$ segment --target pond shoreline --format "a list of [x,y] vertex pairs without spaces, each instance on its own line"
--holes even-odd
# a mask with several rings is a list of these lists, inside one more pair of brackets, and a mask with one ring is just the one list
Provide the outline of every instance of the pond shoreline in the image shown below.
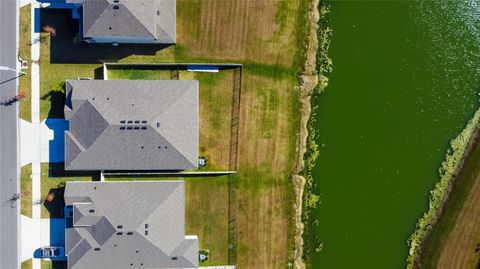
[[291,178],[295,194],[295,239],[294,262],[294,268],[301,269],[305,268],[305,264],[303,260],[303,233],[305,225],[302,221],[303,195],[306,180],[304,176],[300,175],[305,166],[304,156],[307,150],[308,124],[311,114],[311,96],[318,84],[317,56],[318,44],[317,32],[319,27],[318,23],[320,19],[319,6],[319,0],[310,0],[308,19],[309,24],[308,31],[305,47],[305,62],[303,63],[302,70],[299,76],[300,83],[298,89],[300,93],[300,126],[296,144],[296,152],[294,165]]

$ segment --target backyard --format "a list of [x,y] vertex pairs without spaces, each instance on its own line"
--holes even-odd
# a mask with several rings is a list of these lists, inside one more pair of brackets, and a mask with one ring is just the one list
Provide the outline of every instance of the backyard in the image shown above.
[[[208,261],[199,265],[204,266],[223,265],[228,264],[228,176],[218,176],[216,177],[198,177],[184,178],[185,182],[185,194],[186,202],[185,211],[186,213],[185,226],[186,235],[197,235],[199,239],[199,245],[200,249],[210,250],[210,255]],[[148,180],[158,181],[159,180],[178,180],[183,178],[159,177],[108,177],[106,181],[117,181]]]
[[[298,83],[297,77],[302,59],[307,17],[308,1],[294,0],[273,1],[269,0],[253,1],[177,0],[177,44],[160,50],[153,54],[133,53],[117,60],[121,62],[163,63],[168,62],[231,62],[243,64],[239,143],[237,159],[238,180],[237,191],[237,266],[244,268],[287,268],[292,261],[294,224],[294,194],[289,180],[295,154],[296,134],[299,124],[299,96],[296,87]],[[231,74],[222,72],[217,74],[179,73],[180,79],[196,79],[200,81],[200,89],[201,111],[200,151],[210,159],[208,169],[227,169],[230,141],[231,93]],[[61,63],[55,60],[61,59],[59,55],[51,55],[52,40],[61,38],[60,33],[54,38],[42,32],[40,68],[41,76],[41,120],[47,117],[62,117],[64,94],[63,86],[66,79],[75,79],[79,77],[98,77],[99,62]],[[140,79],[160,79],[169,78],[169,73],[153,72],[139,72],[130,70],[109,74],[110,78]],[[52,188],[56,188],[64,179],[44,180],[46,167],[42,166],[42,198]],[[211,185],[203,189],[209,193],[202,199],[212,199],[216,195]],[[212,256],[219,252],[218,260],[223,262],[227,254],[208,246],[212,251]],[[205,214],[197,218],[211,218],[212,212],[197,212]],[[47,209],[42,207],[42,216],[49,217]],[[200,236],[208,226],[196,232]],[[75,41],[70,35],[66,40]],[[60,49],[55,47],[54,52]]]

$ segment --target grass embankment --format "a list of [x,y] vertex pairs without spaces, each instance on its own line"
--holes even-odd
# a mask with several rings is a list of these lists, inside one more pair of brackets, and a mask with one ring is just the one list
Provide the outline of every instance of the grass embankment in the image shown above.
[[30,72],[31,64],[31,5],[28,5],[20,8],[20,21],[19,54],[20,58],[29,62],[29,68],[26,72],[26,75],[22,75],[19,80],[19,89],[25,93],[25,98],[20,103],[20,118],[21,118],[27,121],[31,121],[31,70]]
[[[65,182],[70,181],[91,181],[92,177],[87,175],[71,172],[65,172],[64,169],[63,163],[41,163],[41,199],[42,203],[41,212],[41,218],[55,218],[62,217],[63,207],[64,207],[63,200],[63,189]],[[52,203],[46,202],[46,199],[49,193],[54,193],[55,197]]]
[[[199,239],[199,243],[200,249],[206,249],[210,250],[210,254],[209,261],[201,264],[201,266],[206,266],[223,265],[228,264],[228,176],[220,176],[218,177],[205,177],[185,178],[186,217],[185,222],[185,226],[186,235],[197,235]],[[108,181],[128,181],[137,180],[141,181],[148,180],[177,180],[180,178],[164,177],[111,177],[105,179]]]
[[420,259],[421,268],[430,269],[439,268],[477,268],[480,257],[476,249],[480,242],[480,207],[477,206],[480,204],[480,143],[477,142],[464,167],[459,176],[455,181],[453,189],[438,222],[425,243],[422,255]]
[[[313,175],[313,170],[320,152],[319,146],[316,142],[317,136],[317,132],[315,128],[317,108],[313,106],[308,124],[307,152],[304,157],[305,167],[302,173],[305,178],[305,185],[303,199],[303,209],[302,220],[305,225],[304,240],[304,260],[308,264],[308,258],[313,252],[318,253],[322,251],[323,247],[323,243],[317,238],[313,238],[309,233],[313,226],[317,225],[319,220],[312,220],[310,215],[312,210],[321,202],[319,194],[313,192],[315,185]],[[332,35],[332,30],[329,26],[329,17],[328,15],[330,11],[328,3],[324,1],[320,1],[318,6],[320,18],[319,21],[319,27],[317,31],[318,45],[318,49],[316,63],[316,68],[318,71],[318,82],[313,94],[313,98],[317,98],[328,86],[328,75],[332,70],[332,60],[328,57],[328,53]]]
[[32,216],[32,177],[31,179],[32,173],[32,166],[33,165],[29,164],[22,167],[21,168],[21,214],[31,218]]
[[[472,138],[477,135],[480,118],[480,110],[478,110],[462,132],[449,143],[451,147],[447,153],[445,161],[441,165],[439,170],[440,174],[440,180],[435,186],[431,193],[428,210],[417,223],[416,231],[411,236],[408,241],[410,245],[409,255],[407,258],[407,268],[424,268],[421,264],[420,257],[421,257],[424,245],[431,241],[429,237],[433,227],[435,227],[438,221],[443,218],[442,212],[446,204],[451,193],[452,188],[459,173],[461,174],[459,181],[463,177],[467,177],[470,172],[460,173],[465,164],[466,159],[472,146],[474,141]],[[434,238],[439,237],[435,240],[441,240],[448,234],[444,234],[447,230],[439,230],[437,235],[433,235]],[[455,202],[455,198],[453,198],[452,206],[460,201]],[[452,215],[446,215],[446,218],[451,217],[456,218]],[[449,227],[440,225],[440,229]],[[445,255],[453,256],[452,252]],[[467,171],[472,168],[466,167]],[[454,214],[448,212],[445,214]]]

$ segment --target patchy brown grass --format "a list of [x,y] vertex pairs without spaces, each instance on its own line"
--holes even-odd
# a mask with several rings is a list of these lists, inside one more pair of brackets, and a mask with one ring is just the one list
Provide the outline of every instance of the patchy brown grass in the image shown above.
[[270,0],[251,1],[237,0],[232,1],[228,0],[178,0],[177,5],[177,21],[178,43],[188,54],[192,58],[204,57],[208,55],[208,58],[223,59],[248,60],[271,64],[283,64],[290,65],[296,61],[297,45],[296,41],[297,31],[296,23],[299,7],[304,0],[290,0],[286,1]]
[[21,176],[20,174],[21,182],[21,214],[31,218],[32,216],[32,166],[33,165],[29,164],[22,167],[21,168]]
[[276,79],[254,75],[246,72],[242,95],[240,141],[239,146],[238,189],[237,193],[238,203],[237,223],[238,231],[238,266],[242,268],[285,268],[291,260],[291,255],[293,235],[294,194],[289,180],[294,158],[295,142],[295,132],[297,128],[298,94],[294,89],[295,82],[287,79]]
[[228,263],[228,177],[224,176],[222,177],[196,178],[186,179],[186,235],[193,234],[198,236],[200,247],[202,249],[210,249],[210,254],[209,261],[201,264],[201,266],[216,265],[224,265]]
[[25,99],[20,102],[20,118],[21,118],[27,121],[31,121],[31,77],[30,73],[31,63],[31,11],[31,5],[27,5],[20,9],[20,20],[19,55],[21,59],[29,61],[29,68],[26,72],[26,75],[21,75],[19,82],[19,89],[23,91],[26,95]]

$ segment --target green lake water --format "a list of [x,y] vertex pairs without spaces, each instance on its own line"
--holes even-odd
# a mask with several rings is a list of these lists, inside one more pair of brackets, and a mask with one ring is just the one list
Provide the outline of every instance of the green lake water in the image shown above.
[[[325,92],[314,99],[313,104],[317,106],[314,125],[318,132],[317,143],[322,147],[314,170],[315,192],[321,194],[321,202],[312,213],[307,234],[311,247],[315,248],[315,236],[325,246],[318,255],[312,250],[306,255],[312,268],[327,269],[347,268],[384,269],[404,268],[408,249],[407,240],[413,231],[418,218],[426,211],[429,193],[439,178],[438,169],[445,156],[449,141],[461,131],[478,107],[480,67],[480,1],[331,1],[330,25],[334,31],[329,54],[333,61],[333,71],[329,76],[330,82]],[[319,219],[317,227],[312,224],[314,219]]]

